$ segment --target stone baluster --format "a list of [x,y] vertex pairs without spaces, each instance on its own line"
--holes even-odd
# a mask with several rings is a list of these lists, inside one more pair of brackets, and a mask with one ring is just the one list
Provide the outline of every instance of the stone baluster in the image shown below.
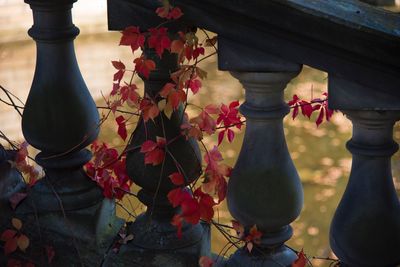
[[297,218],[301,211],[303,200],[302,186],[286,145],[282,119],[290,110],[284,99],[284,89],[291,79],[298,75],[302,65],[289,63],[269,55],[242,47],[221,38],[219,44],[220,48],[219,63],[221,69],[237,70],[231,74],[240,81],[245,89],[245,101],[240,108],[241,113],[246,117],[246,128],[242,148],[228,184],[227,200],[229,209],[233,217],[243,225],[248,234],[249,229],[255,225],[263,234],[260,245],[255,245],[250,254],[245,248],[237,250],[233,256],[227,261],[226,266],[289,266],[297,257],[295,253],[283,244],[292,237],[292,228],[288,225]]
[[[127,154],[127,171],[134,182],[141,187],[138,196],[140,201],[147,206],[146,212],[137,217],[128,230],[135,238],[125,247],[121,248],[119,256],[114,259],[119,262],[140,264],[144,261],[153,264],[150,266],[197,266],[199,257],[209,252],[209,230],[207,226],[186,224],[183,228],[181,239],[177,235],[177,228],[171,224],[171,218],[179,211],[171,206],[166,195],[175,187],[168,176],[180,169],[188,184],[198,178],[201,173],[201,157],[196,140],[187,140],[181,133],[180,126],[182,122],[182,109],[172,113],[172,118],[168,119],[162,111],[156,119],[145,122],[141,119],[132,136],[130,146],[135,149]],[[146,58],[152,58],[156,63],[157,69],[151,72],[148,79],[144,78],[145,94],[156,101],[160,100],[158,93],[167,82],[171,82],[170,74],[178,69],[177,55],[165,52],[160,60],[152,49],[145,49]],[[165,155],[164,163],[154,166],[144,163],[144,154],[140,152],[140,146],[147,140],[156,141],[157,136],[166,138],[167,142],[175,140],[167,145],[169,151]]]
[[[398,150],[398,146],[393,139],[393,124],[400,119],[400,111],[374,111],[371,106],[368,111],[361,107],[363,103],[373,103],[375,108],[380,106],[383,110],[386,103],[381,101],[380,92],[368,92],[368,88],[362,88],[354,84],[330,76],[330,96],[335,104],[335,108],[346,106],[346,109],[341,109],[352,122],[353,126],[353,132],[351,140],[347,144],[347,148],[353,155],[352,167],[347,187],[332,221],[330,233],[330,241],[332,249],[342,262],[341,266],[363,267],[370,266],[395,266],[400,264],[400,203],[394,187],[391,171],[391,156]],[[347,103],[341,98],[345,95],[354,99],[352,103]],[[359,107],[350,109],[351,104]]]
[[117,234],[120,224],[116,219],[114,202],[103,198],[101,190],[86,174],[82,166],[91,159],[91,154],[85,147],[98,137],[99,116],[94,102],[81,75],[75,56],[73,41],[80,31],[72,22],[71,7],[76,0],[52,1],[26,0],[33,12],[33,25],[28,33],[35,40],[37,48],[37,58],[34,78],[24,111],[22,121],[23,133],[29,144],[41,151],[36,157],[36,161],[42,166],[46,174],[30,191],[28,198],[21,205],[16,212],[26,220],[37,221],[30,234],[33,244],[39,233],[35,225],[40,225],[40,243],[36,244],[38,248],[51,244],[56,251],[55,265],[62,266],[63,262],[74,264],[83,263],[89,266],[97,266],[102,259],[104,251],[109,245],[110,238]]

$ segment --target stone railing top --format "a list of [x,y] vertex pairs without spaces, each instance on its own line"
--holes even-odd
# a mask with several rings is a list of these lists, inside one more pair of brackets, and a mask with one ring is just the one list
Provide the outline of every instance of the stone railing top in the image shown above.
[[[172,4],[181,7],[185,15],[183,22],[210,30],[227,39],[277,56],[289,61],[308,65],[373,89],[400,96],[399,86],[400,82],[400,15],[371,6],[355,0],[272,0],[265,1],[257,0],[174,0]],[[109,30],[120,30],[130,25],[138,25],[143,29],[156,26],[160,21],[154,14],[154,10],[161,3],[156,0],[108,0]],[[235,66],[224,66],[224,62],[219,62],[219,67],[223,69],[236,70],[244,70],[239,63]]]

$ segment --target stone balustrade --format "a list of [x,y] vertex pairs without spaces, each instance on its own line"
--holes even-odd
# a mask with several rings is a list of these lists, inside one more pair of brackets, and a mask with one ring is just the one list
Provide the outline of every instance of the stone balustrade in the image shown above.
[[[353,135],[347,146],[353,157],[352,169],[347,187],[332,222],[330,236],[331,247],[344,266],[395,266],[400,264],[400,204],[393,185],[390,160],[399,147],[392,138],[393,126],[400,117],[400,60],[400,17],[353,0],[317,1],[296,0],[246,1],[176,0],[175,4],[181,7],[185,14],[184,20],[169,27],[174,31],[190,26],[200,26],[219,35],[218,69],[228,71],[245,87],[246,100],[240,108],[248,123],[240,154],[228,184],[227,203],[232,216],[248,230],[255,224],[263,234],[261,241],[251,253],[240,247],[229,259],[218,261],[219,266],[291,266],[297,255],[284,244],[293,234],[290,224],[299,216],[303,203],[302,186],[286,144],[282,120],[289,110],[282,96],[288,82],[297,76],[304,64],[326,71],[329,76],[329,108],[343,111],[353,124]],[[148,137],[160,136],[163,130],[167,136],[176,136],[179,131],[180,110],[175,111],[170,121],[159,118],[150,124],[140,121],[132,137],[127,158],[127,168],[135,183],[140,186],[139,198],[148,208],[127,230],[135,238],[116,255],[105,255],[123,223],[115,217],[114,201],[104,199],[99,189],[83,172],[82,167],[92,155],[84,148],[97,137],[98,113],[81,75],[75,58],[73,40],[80,32],[72,23],[71,8],[75,0],[50,1],[24,0],[32,7],[34,22],[29,34],[37,43],[37,59],[35,75],[23,115],[22,127],[26,141],[41,151],[36,158],[46,173],[15,212],[26,220],[37,221],[39,226],[28,228],[34,245],[47,240],[57,249],[63,249],[66,254],[58,255],[53,266],[196,266],[199,256],[210,253],[209,226],[200,224],[183,226],[183,238],[177,239],[170,221],[175,210],[168,203],[166,195],[173,186],[166,177],[177,168],[171,157],[178,158],[188,183],[200,175],[201,157],[196,143],[183,137],[172,144],[164,166],[145,166],[143,156],[136,148]],[[142,30],[159,24],[160,20],[153,12],[160,2],[147,0],[108,0],[109,30],[121,30],[130,25],[139,25]],[[145,80],[145,93],[155,96],[170,79],[170,73],[177,69],[177,57],[170,53],[157,60],[152,50],[145,48],[146,55],[158,61],[160,67]],[[1,185],[21,186],[18,172],[0,178]],[[9,153],[0,146],[0,168]],[[13,192],[12,188],[1,193]]]

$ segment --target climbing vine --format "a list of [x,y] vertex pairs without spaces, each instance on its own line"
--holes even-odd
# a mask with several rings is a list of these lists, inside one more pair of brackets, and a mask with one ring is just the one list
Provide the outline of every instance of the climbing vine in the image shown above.
[[[231,246],[242,247],[250,253],[257,249],[263,233],[258,230],[256,224],[247,231],[238,221],[232,221],[232,225],[220,224],[215,218],[215,207],[226,198],[227,182],[233,168],[225,163],[219,148],[233,142],[236,132],[241,130],[246,123],[239,111],[240,104],[238,100],[227,103],[210,103],[203,107],[192,104],[188,99],[189,95],[196,96],[202,88],[208,73],[199,66],[200,62],[218,53],[217,36],[211,36],[204,30],[204,41],[198,36],[197,29],[193,28],[173,34],[168,30],[168,23],[180,19],[184,14],[180,8],[172,6],[167,0],[162,0],[162,6],[155,11],[157,15],[166,20],[159,25],[144,31],[136,26],[131,26],[122,31],[119,46],[130,46],[133,56],[132,65],[118,60],[110,62],[115,69],[111,93],[106,97],[100,124],[111,118],[115,121],[118,136],[126,143],[122,151],[104,142],[97,140],[91,144],[90,148],[93,154],[92,160],[84,166],[90,178],[102,188],[104,197],[114,199],[120,204],[126,195],[137,196],[131,190],[133,183],[127,173],[126,165],[127,155],[130,151],[139,149],[144,157],[144,164],[154,166],[163,165],[167,155],[171,155],[168,147],[179,138],[194,139],[200,144],[204,164],[200,178],[187,185],[188,178],[183,172],[179,162],[175,162],[178,170],[167,175],[174,187],[167,195],[170,204],[180,211],[171,219],[171,224],[175,226],[178,238],[182,237],[182,224],[187,223],[195,225],[201,221],[213,224],[227,240],[229,244],[218,254],[222,257]],[[177,136],[169,139],[165,135],[146,140],[138,147],[129,146],[128,126],[142,120],[145,125],[154,123],[158,117],[164,116],[169,120],[174,113],[182,114],[180,122],[180,131]],[[143,79],[148,79],[157,68],[157,63],[143,52],[145,48],[152,49],[160,59],[167,53],[176,54],[179,62],[179,69],[170,74],[170,82],[166,83],[156,95],[145,94],[134,81],[135,76],[139,76]],[[324,92],[321,97],[308,100],[301,99],[295,94],[289,102],[293,120],[300,114],[310,119],[314,112],[318,113],[315,123],[317,127],[324,121],[329,121],[334,113],[328,107],[328,95]],[[15,193],[9,200],[13,210],[29,193],[29,188],[33,187],[40,176],[40,171],[28,161],[27,143],[22,143],[19,147],[13,164],[24,175],[28,188],[27,193]],[[12,221],[13,229],[6,229],[1,235],[1,239],[4,243],[4,252],[7,256],[17,250],[24,252],[29,245],[29,238],[23,232],[23,223],[15,217]],[[298,258],[291,266],[302,267],[312,263],[302,251],[298,251]],[[119,247],[133,240],[133,235],[122,234],[112,250],[118,251]],[[212,267],[216,260],[202,255],[198,264],[203,267]],[[7,266],[35,266],[31,261],[24,262],[10,258]],[[204,142],[204,136],[216,136],[216,143],[209,146]],[[47,258],[50,264],[55,254],[51,247],[46,247]],[[198,112],[191,117],[186,109],[192,105]],[[336,260],[326,258],[334,264],[339,264]],[[232,229],[238,235],[231,235]]]

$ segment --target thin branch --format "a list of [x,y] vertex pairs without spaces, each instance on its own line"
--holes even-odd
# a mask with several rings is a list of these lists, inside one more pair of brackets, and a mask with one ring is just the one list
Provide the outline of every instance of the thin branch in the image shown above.
[[[1,90],[4,92],[12,104],[12,105],[19,115],[22,117],[22,114],[17,106],[11,96],[12,94],[2,86],[0,85]],[[20,101],[17,97],[13,95],[16,98]]]

